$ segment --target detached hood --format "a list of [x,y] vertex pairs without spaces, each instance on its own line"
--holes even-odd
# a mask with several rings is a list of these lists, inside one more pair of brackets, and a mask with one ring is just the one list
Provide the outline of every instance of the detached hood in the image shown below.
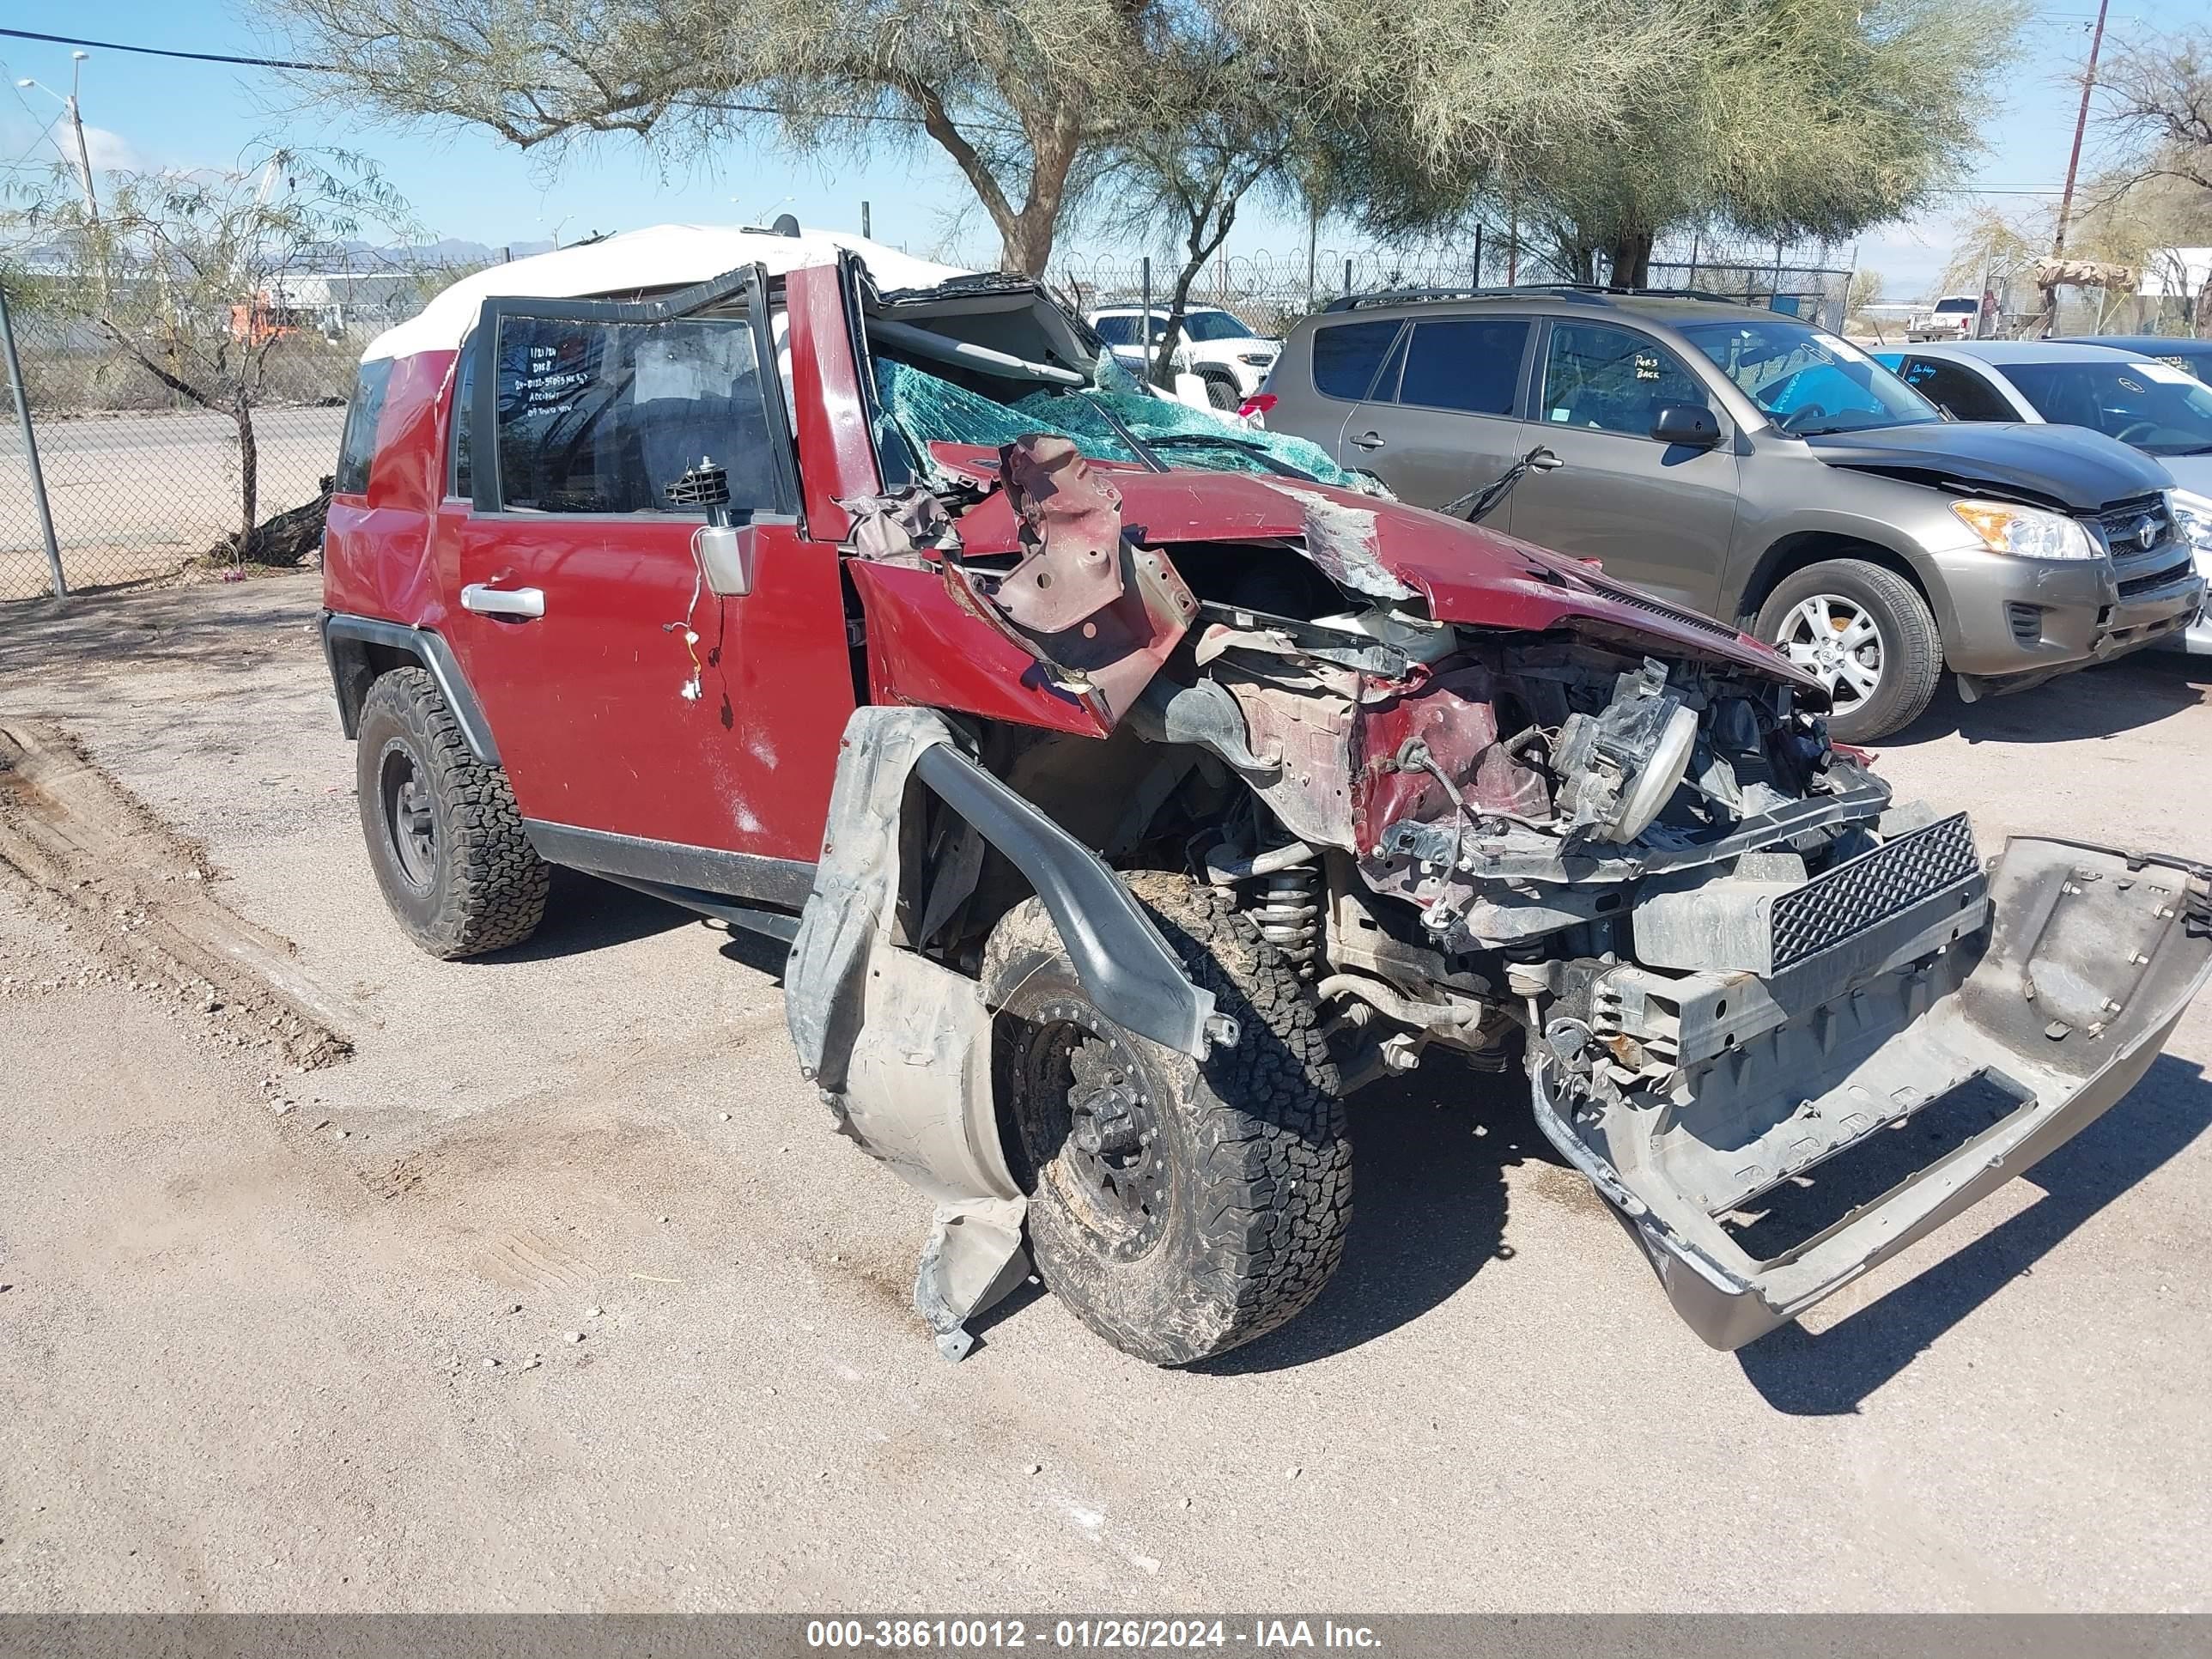
[[2156,459],[2087,428],[2024,423],[1934,422],[1808,437],[1804,441],[1817,458],[1832,466],[1897,477],[1940,488],[1987,486],[2010,496],[2082,513],[2168,488],[2172,481]]
[[[1633,649],[1732,664],[1818,694],[1819,684],[1773,651],[1726,624],[1605,579],[1600,568],[1430,511],[1330,487],[1245,474],[1177,469],[1158,474],[1133,466],[1093,463],[1121,494],[1122,522],[1143,545],[1167,548],[1194,542],[1292,542],[1340,586],[1382,601],[1421,599],[1435,619],[1468,627],[1538,632],[1560,628]],[[958,534],[969,553],[1014,552],[1020,549],[1016,515],[1003,491],[996,491],[959,518]],[[998,453],[974,447],[932,445],[939,465],[982,482],[998,479]]]

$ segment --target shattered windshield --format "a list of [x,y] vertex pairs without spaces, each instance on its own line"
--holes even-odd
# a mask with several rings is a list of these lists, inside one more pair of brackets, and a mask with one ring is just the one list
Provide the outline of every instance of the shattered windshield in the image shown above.
[[912,364],[879,353],[874,361],[878,396],[884,413],[917,457],[926,457],[933,441],[995,447],[1040,431],[1069,438],[1094,459],[1144,464],[1122,434],[1123,430],[1167,466],[1295,477],[1354,489],[1364,482],[1335,464],[1324,449],[1304,439],[1266,431],[1147,392],[1109,351],[1099,354],[1090,387],[1031,387],[1010,401],[1000,402]]

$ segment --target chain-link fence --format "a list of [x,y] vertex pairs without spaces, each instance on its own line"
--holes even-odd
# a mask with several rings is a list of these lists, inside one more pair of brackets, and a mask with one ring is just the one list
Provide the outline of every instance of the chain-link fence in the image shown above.
[[[15,352],[62,577],[72,592],[151,583],[229,563],[246,519],[240,424],[231,413],[209,410],[164,382],[94,323],[37,302],[34,283],[29,304],[9,288]],[[333,465],[361,349],[380,330],[413,313],[443,283],[410,271],[404,283],[353,275],[289,277],[283,291],[238,307],[212,325],[234,332],[237,344],[266,346],[265,373],[252,410],[256,525],[317,501]],[[0,408],[0,602],[47,594],[54,587],[27,445],[10,388]]]

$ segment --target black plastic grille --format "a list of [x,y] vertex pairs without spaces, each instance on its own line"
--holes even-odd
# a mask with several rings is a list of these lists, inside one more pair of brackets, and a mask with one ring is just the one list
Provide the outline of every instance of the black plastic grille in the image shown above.
[[2092,522],[2106,549],[2116,559],[2132,559],[2154,553],[2172,542],[2173,526],[2168,506],[2162,495],[2149,495],[2118,503],[2102,509]]
[[1580,578],[1586,586],[1610,599],[1734,641],[1739,636],[1737,629],[1707,616],[1668,604],[1636,589],[1585,576]]
[[2179,561],[2153,572],[2124,577],[2118,583],[2118,592],[2124,600],[2152,592],[2185,580],[2194,572],[2193,559],[2185,556]]
[[1776,901],[1771,914],[1773,968],[1778,972],[1900,913],[1917,902],[1975,873],[1978,865],[1968,817],[1962,812],[1917,830],[1832,868]]

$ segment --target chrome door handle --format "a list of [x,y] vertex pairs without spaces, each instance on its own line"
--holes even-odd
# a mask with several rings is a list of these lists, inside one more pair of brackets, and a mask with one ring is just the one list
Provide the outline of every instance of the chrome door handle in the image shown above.
[[545,608],[543,591],[536,588],[499,589],[483,584],[471,584],[463,587],[459,599],[463,608],[475,614],[519,619],[533,619],[544,617]]
[[1362,434],[1352,437],[1349,441],[1352,445],[1364,450],[1371,450],[1383,447],[1386,441],[1378,432],[1370,430]]
[[1547,449],[1540,449],[1530,457],[1528,464],[1533,471],[1547,471],[1557,469],[1564,465],[1562,459],[1554,453]]

